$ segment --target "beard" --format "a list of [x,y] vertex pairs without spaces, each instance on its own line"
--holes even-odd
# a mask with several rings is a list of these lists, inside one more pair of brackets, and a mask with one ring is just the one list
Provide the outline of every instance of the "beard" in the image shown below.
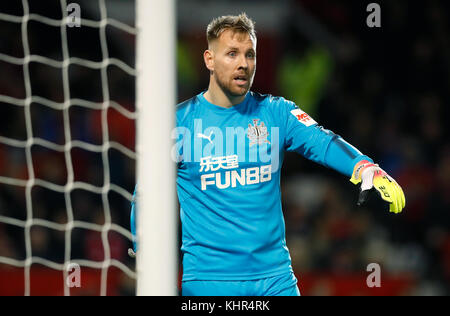
[[234,78],[226,78],[225,76],[221,76],[216,72],[214,72],[214,77],[218,85],[222,90],[225,94],[234,97],[238,97],[246,95],[252,86],[254,74],[250,76],[248,76],[248,79],[245,84],[239,85],[235,82]]

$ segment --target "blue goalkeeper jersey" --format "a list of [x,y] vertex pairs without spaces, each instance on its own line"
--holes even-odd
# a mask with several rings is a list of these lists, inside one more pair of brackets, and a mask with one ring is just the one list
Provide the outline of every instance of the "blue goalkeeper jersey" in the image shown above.
[[281,202],[280,175],[284,152],[294,151],[307,158],[350,177],[355,163],[364,159],[371,160],[334,133],[321,127],[306,113],[293,103],[280,97],[249,92],[243,102],[230,108],[219,107],[206,101],[204,92],[178,105],[177,110],[176,148],[175,153],[178,164],[177,191],[180,204],[180,215],[182,227],[183,280],[253,280],[292,272],[290,255],[285,238],[285,226]]

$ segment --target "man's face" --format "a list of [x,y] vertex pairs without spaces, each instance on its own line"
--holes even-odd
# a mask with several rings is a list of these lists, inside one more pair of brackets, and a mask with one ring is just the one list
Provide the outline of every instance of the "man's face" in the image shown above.
[[225,30],[218,39],[212,43],[210,49],[212,52],[212,62],[208,68],[213,71],[214,77],[218,84],[225,93],[231,96],[243,96],[248,92],[252,85],[256,69],[256,41],[252,39],[247,32],[238,32],[231,30]]

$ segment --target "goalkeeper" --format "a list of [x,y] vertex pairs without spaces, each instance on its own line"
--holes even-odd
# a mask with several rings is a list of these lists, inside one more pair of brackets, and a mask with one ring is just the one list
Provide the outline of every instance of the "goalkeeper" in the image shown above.
[[207,90],[178,105],[176,116],[179,135],[177,142],[179,155],[177,184],[182,232],[183,273],[182,295],[242,296],[300,296],[285,239],[285,227],[281,204],[280,175],[284,152],[296,152],[304,157],[347,176],[355,184],[360,184],[359,204],[365,203],[370,192],[376,192],[389,206],[390,213],[400,213],[405,205],[405,198],[401,188],[393,179],[369,158],[334,133],[321,127],[295,104],[283,98],[260,94],[250,91],[256,70],[256,36],[253,22],[244,14],[237,16],[225,16],[213,20],[207,27],[208,48],[204,53],[204,62],[210,74],[209,86]]

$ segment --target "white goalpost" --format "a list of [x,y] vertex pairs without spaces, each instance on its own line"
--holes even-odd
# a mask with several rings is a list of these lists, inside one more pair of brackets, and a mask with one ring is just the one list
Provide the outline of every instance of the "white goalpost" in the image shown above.
[[137,256],[137,295],[160,295],[171,296],[177,294],[177,243],[176,234],[177,228],[175,206],[175,164],[171,156],[172,143],[171,134],[174,126],[176,69],[175,68],[175,44],[176,32],[175,9],[175,0],[137,0],[136,10],[138,34],[137,45],[137,109],[139,113],[137,133],[137,171],[138,193],[137,203],[138,207],[138,219],[137,234],[139,245],[139,250]]
[[[0,6],[0,23],[20,30],[20,55],[0,51],[0,62],[17,71],[17,76],[23,84],[24,96],[9,94],[8,89],[0,89],[0,104],[22,112],[25,128],[22,138],[0,134],[0,154],[12,149],[23,153],[27,179],[12,173],[0,174],[0,190],[23,192],[24,210],[14,210],[12,206],[4,204],[0,193],[0,237],[8,231],[5,227],[23,231],[23,256],[14,256],[0,247],[0,267],[4,266],[23,269],[23,294],[27,296],[32,294],[33,267],[38,266],[61,273],[61,285],[64,295],[71,295],[71,289],[66,281],[73,265],[81,266],[81,281],[84,267],[100,272],[100,295],[107,295],[111,268],[119,270],[130,279],[136,280],[138,295],[177,295],[178,260],[177,239],[177,219],[175,185],[175,163],[171,157],[172,143],[171,134],[175,124],[176,88],[176,35],[175,0],[140,0],[130,1],[129,6],[135,4],[135,25],[129,25],[108,15],[108,0],[81,2],[98,8],[98,19],[89,19],[83,16],[83,4],[81,10],[80,29],[89,28],[98,34],[101,61],[96,61],[71,55],[68,32],[70,22],[67,7],[72,4],[70,0],[52,1],[61,18],[33,12],[39,1],[21,0],[21,12],[10,12],[7,6]],[[139,245],[136,261],[136,270],[128,264],[115,259],[110,239],[111,232],[131,242],[132,238],[130,231],[114,221],[110,197],[112,193],[127,201],[132,202],[132,191],[112,181],[110,154],[112,150],[136,162],[137,202],[137,238]],[[95,144],[74,138],[71,122],[71,110],[76,107],[99,112],[102,144]],[[57,30],[61,41],[60,57],[38,55],[32,49],[29,28],[31,23],[38,23]],[[32,108],[37,105],[59,113],[62,118],[63,144],[46,139],[35,133],[35,118],[32,114]],[[99,93],[101,101],[73,97],[70,70],[73,66],[99,72]],[[51,68],[61,75],[61,100],[36,94],[30,72],[30,64]],[[112,97],[108,68],[113,66],[127,76],[134,77],[136,85],[136,98],[135,111],[131,110]],[[64,235],[64,248],[60,261],[36,254],[33,246],[33,228],[40,228]],[[34,205],[33,192],[37,188],[41,188],[64,196],[65,208],[60,215],[67,220],[63,223],[51,218],[40,218],[35,212],[43,205]],[[64,185],[41,177],[42,173],[37,172],[35,146],[63,156],[65,168],[57,172],[67,175]],[[72,257],[74,229],[99,234],[101,242],[102,260],[92,260]],[[72,194],[75,190],[98,196],[102,206],[104,224],[77,219]],[[100,157],[98,168],[104,183],[98,186],[76,178],[76,162],[72,153],[74,149],[96,154]],[[118,58],[111,57],[108,41],[107,28],[115,30],[136,39],[136,57],[134,66]],[[112,138],[108,118],[111,110],[136,123],[136,147],[134,151]],[[129,216],[130,207],[120,210],[122,217]],[[39,84],[59,89],[50,80]],[[116,4],[128,6],[119,0]]]

